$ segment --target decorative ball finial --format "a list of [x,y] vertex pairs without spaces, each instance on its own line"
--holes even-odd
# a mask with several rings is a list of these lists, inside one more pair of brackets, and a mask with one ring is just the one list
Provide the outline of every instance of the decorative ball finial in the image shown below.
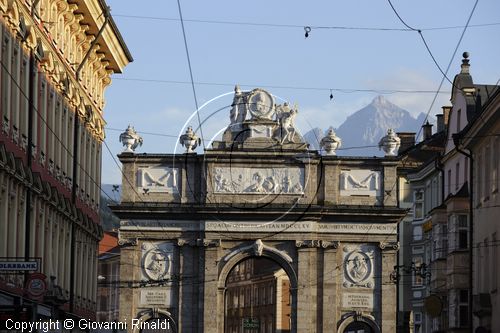
[[469,57],[469,53],[467,52],[463,52],[463,58],[468,59]]

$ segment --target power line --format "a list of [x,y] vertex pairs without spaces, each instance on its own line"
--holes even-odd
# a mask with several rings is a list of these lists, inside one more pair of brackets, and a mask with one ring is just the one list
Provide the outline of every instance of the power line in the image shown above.
[[[263,27],[286,28],[297,28],[302,29],[306,26],[312,29],[337,30],[350,30],[373,31],[398,31],[403,32],[412,31],[412,29],[408,29],[391,27],[373,27],[351,26],[336,26],[301,24],[283,24],[260,22],[249,22],[218,20],[196,19],[188,19],[184,18],[184,22],[199,23],[225,25],[246,26]],[[160,21],[180,21],[179,18],[153,16],[147,16],[124,14],[113,14],[113,17],[117,17],[129,19],[153,20]],[[442,26],[438,27],[421,28],[422,31],[442,30],[450,30],[463,28],[463,26]],[[470,25],[470,27],[483,27],[496,26],[500,25],[500,22],[493,22],[489,23]]]
[[[435,94],[437,90],[423,90],[401,89],[373,89],[351,88],[341,88],[319,87],[297,86],[276,85],[260,84],[239,84],[240,87],[251,87],[270,88],[279,89],[302,90],[325,91],[327,92],[334,91],[342,93],[346,93],[369,92],[381,94],[409,93],[422,94]],[[117,77],[112,80],[158,83],[175,84],[192,85],[191,81],[168,80],[160,79],[132,78]],[[222,86],[227,86],[234,87],[234,83],[213,82],[195,81],[194,83],[197,85]],[[442,91],[438,93],[444,94],[448,94],[452,91]]]
[[182,33],[184,42],[190,77],[193,95],[199,126],[201,137],[204,149],[206,148],[204,138],[199,110],[196,92],[195,85],[190,57],[186,34],[184,24],[181,7],[180,0],[177,0],[179,16],[182,29]]
[[439,85],[436,93],[427,112],[422,125],[419,129],[418,133],[417,134],[416,139],[418,139],[422,130],[422,127],[426,122],[439,93],[446,77],[447,80],[446,74],[447,74],[460,45],[462,41],[468,26],[473,15],[479,0],[476,0],[467,20],[466,24],[464,27],[456,46],[448,64],[448,65]]

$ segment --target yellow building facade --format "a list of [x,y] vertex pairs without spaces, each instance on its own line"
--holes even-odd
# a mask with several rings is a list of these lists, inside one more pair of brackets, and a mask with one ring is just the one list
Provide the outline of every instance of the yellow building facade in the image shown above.
[[75,0],[71,1],[41,0],[0,0],[0,274],[0,314],[2,318],[33,319],[75,317],[94,318],[96,309],[98,241],[103,237],[99,223],[102,143],[104,139],[104,89],[111,84],[111,74],[120,73],[132,58],[103,0]]

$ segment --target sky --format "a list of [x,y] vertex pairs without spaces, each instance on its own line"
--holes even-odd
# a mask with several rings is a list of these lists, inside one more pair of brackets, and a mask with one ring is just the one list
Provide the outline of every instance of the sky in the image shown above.
[[[114,74],[105,95],[106,145],[103,149],[102,184],[121,184],[121,173],[116,156],[124,150],[118,136],[131,124],[143,138],[144,142],[135,153],[183,153],[176,139],[191,125],[200,135],[198,114],[206,144],[229,124],[229,112],[234,85],[239,84],[244,91],[262,87],[274,95],[278,104],[287,101],[298,105],[297,126],[302,135],[314,127],[326,128],[339,126],[349,115],[370,103],[379,94],[416,116],[421,112],[436,115],[443,105],[449,105],[451,83],[445,81],[432,107],[432,102],[443,76],[433,61],[417,31],[408,30],[398,18],[387,0],[317,1],[303,1],[287,0],[238,2],[225,0],[213,1],[180,1],[196,96],[195,102],[177,0],[107,0],[113,17],[134,59],[121,74]],[[444,72],[452,60],[447,77],[451,79],[459,72],[463,51],[470,52],[471,74],[475,83],[495,84],[500,78],[500,0],[479,0],[456,54],[452,56],[476,1],[458,0],[425,0],[415,1],[391,0],[399,15],[410,27],[421,30],[432,54]],[[304,27],[312,27],[306,39]],[[395,92],[389,90],[420,91],[409,93]],[[196,113],[196,105],[202,108]]]

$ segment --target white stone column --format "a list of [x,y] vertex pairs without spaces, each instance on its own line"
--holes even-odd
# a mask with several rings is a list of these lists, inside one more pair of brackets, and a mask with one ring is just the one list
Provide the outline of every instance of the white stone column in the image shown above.
[[49,83],[48,86],[48,107],[47,111],[48,127],[48,142],[47,157],[48,155],[47,163],[50,159],[55,162],[55,148],[54,144],[55,138],[54,132],[55,134],[55,92],[53,88]]
[[71,278],[71,271],[72,267],[71,266],[75,264],[73,262],[72,264],[71,251],[71,247],[75,245],[71,243],[71,230],[72,226],[70,225],[75,222],[73,222],[69,220],[66,221],[66,233],[65,252],[66,254],[65,261],[64,265],[66,269],[65,272],[65,282],[64,287],[68,292],[70,288]]
[[60,232],[59,239],[60,237],[59,250],[59,256],[58,265],[60,268],[60,273],[58,276],[58,285],[62,288],[64,288],[66,273],[67,268],[65,264],[66,256],[70,254],[66,252],[66,244],[68,241],[66,237],[66,232],[67,222],[65,216],[61,216],[60,223],[60,229],[59,227]]
[[52,231],[53,225],[53,213],[50,205],[47,205],[46,208],[47,217],[45,227],[46,238],[45,247],[45,262],[47,263],[46,268],[46,274],[49,278],[53,274],[52,267],[52,259],[53,255],[52,250],[53,235]]
[[85,166],[85,162],[86,140],[86,131],[85,126],[84,126],[80,124],[79,133],[79,143],[80,141],[79,148],[79,153],[77,169],[78,170],[77,175],[78,173],[78,186],[79,184],[78,192],[77,196],[80,196],[80,191],[84,190],[85,178],[85,174],[83,170]]
[[30,215],[30,237],[29,256],[31,257],[35,257],[36,250],[37,238],[39,236],[36,231],[37,223],[37,218],[38,204],[39,200],[37,196],[32,193],[31,198],[31,205],[29,213]]
[[4,172],[0,171],[0,257],[6,257],[8,250],[7,251],[8,243],[8,205],[9,201],[8,194],[8,176]]
[[88,299],[89,279],[90,260],[89,259],[89,249],[90,245],[88,241],[88,238],[86,234],[84,234],[83,241],[83,254],[81,266],[82,277],[83,279],[81,285],[82,295],[82,299]]
[[41,80],[40,97],[39,107],[40,121],[40,133],[39,152],[44,153],[46,158],[45,165],[46,165],[48,159],[47,142],[47,129],[48,125],[47,114],[47,83],[44,75],[41,75],[40,82]]
[[64,148],[61,144],[61,169],[62,175],[68,175],[67,160],[68,154],[66,150],[66,148],[73,143],[68,141],[68,124],[69,114],[68,116],[69,111],[66,105],[66,103],[63,99],[61,130],[62,134],[61,135],[61,139],[64,145]]
[[84,238],[81,231],[77,227],[78,233],[77,242],[79,251],[78,252],[77,268],[76,272],[77,276],[77,284],[76,295],[78,295],[82,299],[83,295],[82,285],[84,277],[83,276],[83,269],[84,253],[85,249]]
[[[76,115],[74,111],[73,110],[69,110],[68,115],[68,139],[68,143],[67,147],[68,151],[66,151],[67,157],[67,176],[71,178],[73,177],[73,159],[78,159],[78,156],[74,156],[74,146],[73,148],[74,140],[74,118]],[[72,179],[73,182],[76,182],[76,179]]]
[[12,81],[8,73],[11,73],[11,60],[10,62],[12,51],[12,38],[8,32],[3,36],[0,46],[1,47],[5,46],[2,56],[5,61],[3,61],[3,65],[0,69],[2,72],[2,81],[0,87],[2,90],[2,101],[0,101],[2,107],[5,107],[3,112],[4,119],[1,120],[4,122],[6,117],[11,127],[12,123],[11,116],[9,110],[11,110],[11,99]]
[[90,199],[91,191],[92,173],[91,175],[92,158],[93,158],[92,153],[92,144],[93,138],[91,134],[89,133],[87,137],[87,142],[88,148],[87,146],[86,162],[85,167],[87,172],[85,176],[86,182],[86,186],[85,190],[86,194],[86,198]]
[[22,185],[18,185],[18,196],[17,219],[17,232],[16,239],[17,237],[17,242],[16,257],[24,257],[25,253],[25,245],[26,239],[25,235],[26,227],[26,188]]
[[8,208],[9,212],[7,221],[9,222],[8,225],[8,246],[7,257],[14,257],[18,254],[16,253],[17,239],[17,228],[18,222],[17,218],[18,196],[17,187],[14,181],[10,180],[9,182],[9,186],[7,191],[9,199]]
[[38,218],[38,236],[39,241],[37,251],[37,256],[41,258],[42,262],[42,267],[43,267],[42,271],[46,276],[48,271],[47,266],[47,261],[45,249],[46,245],[47,238],[46,229],[46,216],[47,206],[45,201],[40,201],[40,210]]
[[[93,244],[93,250],[92,254],[93,254],[92,258],[93,264],[92,285],[92,296],[91,298],[92,302],[96,303],[97,299],[97,286],[98,278],[97,280],[98,264],[98,243]],[[114,276],[110,278],[115,278]],[[111,265],[112,269],[113,265]]]

